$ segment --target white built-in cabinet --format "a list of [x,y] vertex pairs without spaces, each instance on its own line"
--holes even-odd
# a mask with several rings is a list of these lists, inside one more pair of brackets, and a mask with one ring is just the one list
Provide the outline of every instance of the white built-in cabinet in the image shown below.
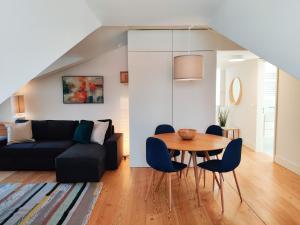
[[130,52],[134,51],[137,52],[150,52],[154,51],[159,52],[165,51],[172,52],[172,37],[173,31],[169,30],[135,30],[133,31],[129,31],[128,34],[128,51]]
[[[146,139],[154,134],[155,127],[160,124],[165,123],[172,124],[176,130],[182,128],[196,128],[199,132],[204,132],[207,126],[215,122],[216,62],[216,49],[222,49],[233,50],[240,49],[240,47],[212,31],[192,31],[189,33],[185,30],[133,30],[128,32],[128,59],[129,81],[130,153],[130,163],[132,167],[142,167],[147,166],[146,159]],[[204,57],[204,78],[200,81],[175,81],[172,79],[173,75],[173,58],[175,55],[188,54],[189,49],[192,54],[202,54]]]
[[129,90],[130,94],[129,101],[130,138],[130,149],[132,149],[130,156],[130,161],[132,166],[137,167],[145,166],[145,144],[146,138],[152,135],[157,124],[165,123],[172,124],[172,77],[169,75],[172,74],[172,52],[129,52],[128,55],[129,71],[130,75]]

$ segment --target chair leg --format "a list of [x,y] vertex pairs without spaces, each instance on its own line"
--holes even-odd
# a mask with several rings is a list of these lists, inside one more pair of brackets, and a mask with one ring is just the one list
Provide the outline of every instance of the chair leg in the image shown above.
[[145,198],[145,201],[147,201],[151,188],[151,187],[153,183],[154,174],[154,170],[152,168],[150,179],[150,181],[147,191]]
[[[220,189],[220,182],[219,182],[215,172],[213,172],[213,176],[219,187]],[[206,156],[207,161],[208,160],[210,160],[210,157],[207,151],[204,152]]]
[[242,198],[239,186],[236,175],[235,171],[233,169],[233,173],[235,181],[238,191],[241,202],[243,201]]
[[219,173],[220,179],[220,184],[221,198],[222,211],[222,215],[224,212],[224,203],[223,188],[223,180],[221,178],[221,173]]
[[198,176],[198,183],[200,183],[202,174],[202,170],[204,170],[205,173],[205,169],[200,168],[200,172]]
[[[177,157],[178,156],[173,156],[175,162],[178,162]],[[179,178],[180,178],[180,174],[181,173],[177,172],[176,173],[178,177]],[[173,151],[173,155],[175,152],[176,151]]]
[[159,180],[155,189],[155,191],[159,191],[158,190],[165,175],[165,173],[162,173],[162,174]]
[[213,175],[213,192],[214,190],[215,183],[214,174]]
[[172,195],[171,182],[172,184],[171,177],[171,173],[168,173],[168,184],[169,188],[168,186],[169,196],[169,210],[171,213],[171,209],[172,205],[171,206],[172,202]]
[[215,171],[214,173],[213,171],[213,176],[216,182],[220,189],[220,180],[219,182],[218,178]]
[[[224,181],[225,181],[224,178],[223,174],[221,174],[221,176],[223,180]],[[218,154],[217,156],[216,154],[216,159],[220,160],[219,159]]]
[[[204,179],[204,189],[206,185],[206,171],[204,169],[204,177],[203,175]],[[203,159],[205,163],[206,161],[205,157],[204,156]]]
[[171,159],[173,157],[174,157],[175,150],[170,150],[169,154]]
[[192,152],[192,154],[194,169],[195,180],[196,188],[196,194],[198,205],[199,207],[200,205],[199,189],[198,171],[197,160],[196,156],[196,152]]
[[191,165],[192,155],[190,155],[190,157],[187,168],[186,175],[187,176],[189,171],[190,163]]
[[[184,163],[185,153],[185,151],[182,151],[181,154],[181,163]],[[182,176],[182,170],[180,170],[180,179]]]
[[224,183],[224,180],[225,182],[223,174],[221,172],[221,177]]

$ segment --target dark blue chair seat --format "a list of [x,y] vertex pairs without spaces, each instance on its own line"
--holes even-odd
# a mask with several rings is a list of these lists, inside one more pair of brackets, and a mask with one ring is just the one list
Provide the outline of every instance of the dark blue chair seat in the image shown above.
[[210,170],[209,171],[221,173],[233,171],[229,169],[226,169],[226,167],[222,161],[223,160],[219,160],[215,159],[213,160],[211,160],[204,162],[199,163],[198,166],[206,170]]
[[[175,130],[171,125],[167,124],[162,124],[158,126],[157,126],[155,130],[155,135],[159,134],[170,133],[175,133]],[[174,150],[173,157],[176,157],[180,155],[180,151],[175,149]],[[170,151],[168,152],[172,151],[172,149],[167,149]]]
[[174,167],[174,171],[172,172],[177,172],[186,168],[188,166],[186,164],[179,162],[172,161],[173,167]]

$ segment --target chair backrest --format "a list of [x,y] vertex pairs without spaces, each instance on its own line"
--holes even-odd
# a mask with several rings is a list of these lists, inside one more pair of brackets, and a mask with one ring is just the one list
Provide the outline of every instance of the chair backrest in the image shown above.
[[155,134],[171,133],[175,133],[175,130],[174,129],[171,125],[167,124],[162,124],[158,126],[157,126],[155,130]]
[[211,134],[221,136],[223,136],[223,131],[221,127],[217,125],[212,125],[208,127],[206,131],[206,134]]
[[243,139],[239,138],[231,141],[226,148],[224,152],[224,154],[222,158],[222,166],[224,170],[231,171],[233,170],[240,164],[241,158],[242,144],[242,140]]
[[171,172],[175,170],[172,163],[170,157],[167,147],[164,142],[159,139],[151,137],[149,137],[146,142],[146,160],[149,166],[159,171],[167,172]]

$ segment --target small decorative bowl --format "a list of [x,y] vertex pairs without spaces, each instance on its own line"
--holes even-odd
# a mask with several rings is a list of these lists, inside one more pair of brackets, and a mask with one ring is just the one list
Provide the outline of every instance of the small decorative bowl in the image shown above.
[[178,132],[179,136],[184,140],[190,140],[194,139],[195,135],[196,137],[197,130],[195,129],[179,129]]

